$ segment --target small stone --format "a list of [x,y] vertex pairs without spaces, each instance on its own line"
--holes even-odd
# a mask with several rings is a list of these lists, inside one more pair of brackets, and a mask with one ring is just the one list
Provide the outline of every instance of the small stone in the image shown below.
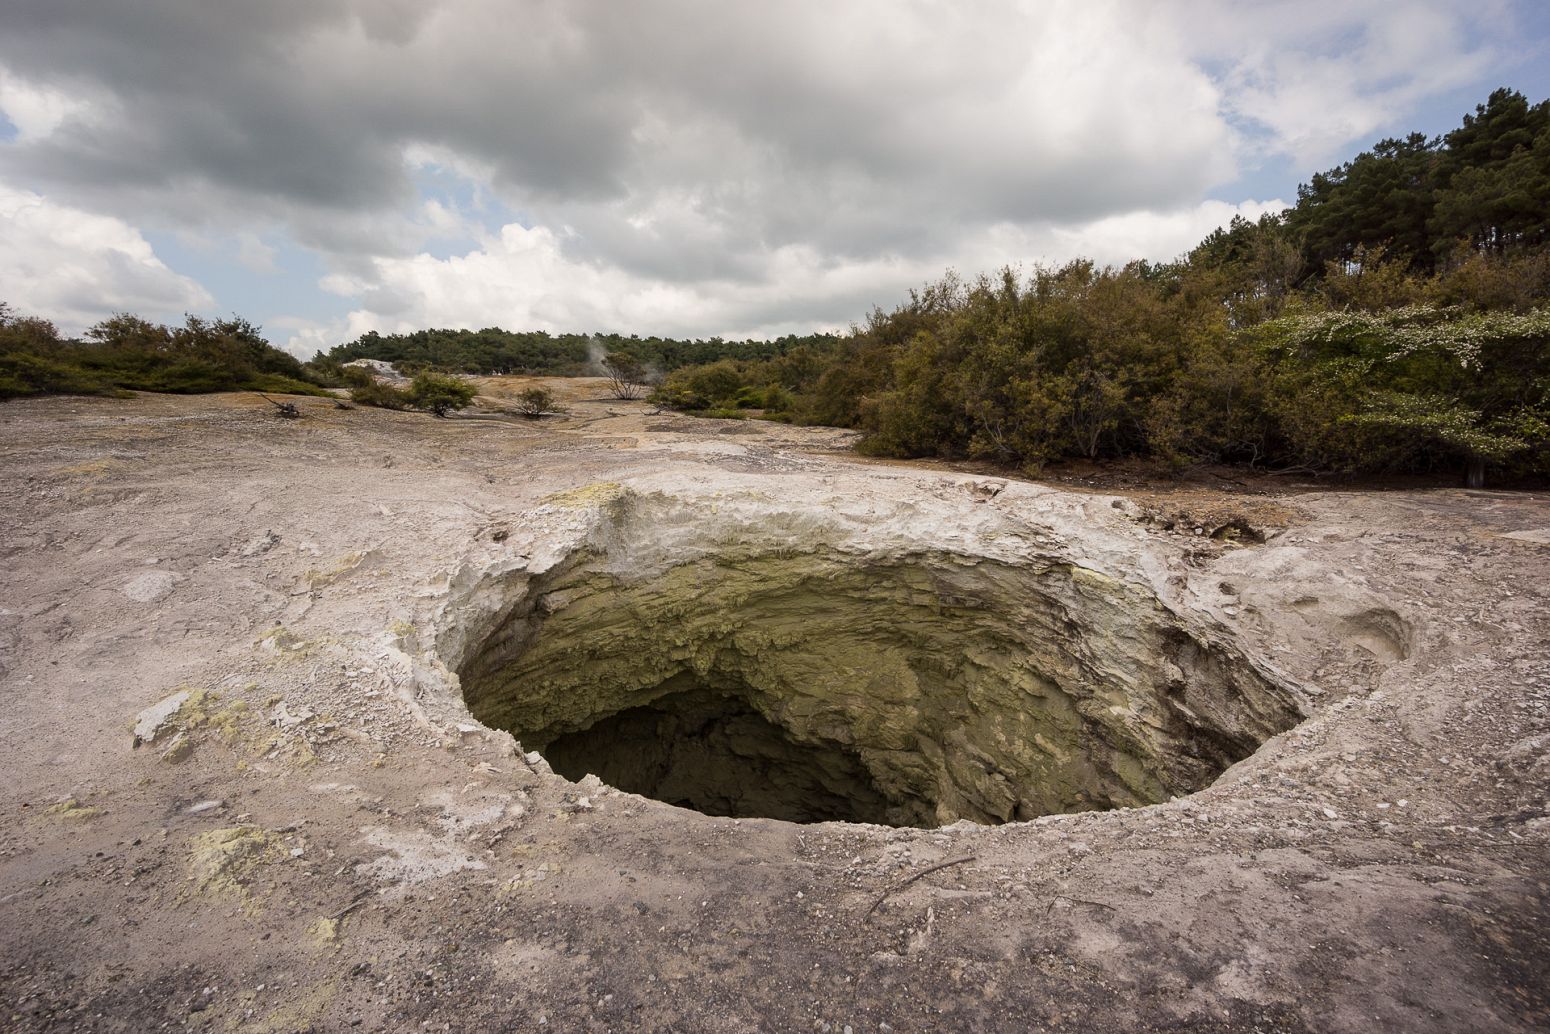
[[1326,807],[1321,810],[1324,816],[1329,819],[1339,819],[1339,813],[1333,809]]
[[198,815],[226,807],[223,800],[212,799],[199,802],[185,809],[186,814],[193,815]]
[[161,760],[170,763],[179,763],[185,760],[191,755],[194,745],[192,740],[185,732],[180,730],[174,736],[160,756]]
[[276,704],[271,713],[270,718],[271,723],[284,730],[292,729],[309,721],[316,717],[316,712],[306,707],[300,707],[293,713],[283,699]]

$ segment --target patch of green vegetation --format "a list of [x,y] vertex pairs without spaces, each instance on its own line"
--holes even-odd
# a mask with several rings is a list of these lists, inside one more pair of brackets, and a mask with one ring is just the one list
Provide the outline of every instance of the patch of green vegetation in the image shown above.
[[515,402],[515,412],[527,419],[536,420],[548,415],[563,412],[551,391],[540,387],[531,387],[520,392]]
[[1145,457],[1179,469],[1204,462],[1373,473],[1442,471],[1536,479],[1550,478],[1550,100],[1530,106],[1521,94],[1501,89],[1445,137],[1388,140],[1301,188],[1295,208],[1251,222],[1238,217],[1176,262],[1103,268],[1084,260],[1025,274],[1010,269],[964,282],[951,273],[888,313],[878,309],[848,337],[825,348],[798,347],[764,359],[729,358],[670,372],[653,398],[695,415],[729,416],[733,410],[762,410],[765,417],[861,429],[860,452],[880,456],[974,458],[1032,471],[1053,460]]
[[372,380],[354,387],[351,393],[352,401],[360,404],[392,409],[421,409],[442,417],[452,411],[465,408],[471,404],[476,394],[475,387],[456,377],[429,372],[419,372],[407,388],[400,388]]
[[421,372],[414,377],[408,390],[408,401],[416,408],[429,411],[439,417],[445,417],[449,412],[465,408],[471,404],[476,394],[474,387],[459,378],[430,372]]
[[631,354],[646,368],[663,371],[727,359],[748,361],[776,357],[799,347],[826,348],[839,340],[835,334],[792,335],[772,340],[679,339],[611,334],[550,334],[546,332],[515,332],[494,328],[479,330],[428,329],[407,334],[382,335],[372,331],[313,359],[313,366],[337,369],[339,364],[365,358],[388,361],[407,374],[427,369],[460,373],[574,376],[605,373],[591,359],[598,354]]
[[0,398],[55,394],[79,394],[124,397],[131,390],[188,394],[248,390],[282,394],[324,395],[320,376],[292,356],[270,345],[253,325],[238,317],[214,321],[190,316],[181,327],[164,326],[122,313],[91,327],[83,340],[64,338],[48,320],[16,315],[10,307],[0,302]]

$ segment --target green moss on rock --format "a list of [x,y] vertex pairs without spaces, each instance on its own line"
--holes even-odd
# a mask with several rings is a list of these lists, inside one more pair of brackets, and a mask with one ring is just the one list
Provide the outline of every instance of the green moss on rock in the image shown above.
[[636,581],[591,567],[585,558],[550,575],[462,667],[464,694],[474,715],[539,750],[611,718],[672,699],[723,699],[756,714],[793,743],[832,758],[851,758],[882,801],[876,821],[930,826],[963,818],[992,823],[1049,813],[1148,804],[1199,788],[1297,717],[1289,693],[1226,647],[1197,641],[1144,587],[1075,565],[1016,565],[947,553],[867,560],[834,552],[768,552],[697,560]]

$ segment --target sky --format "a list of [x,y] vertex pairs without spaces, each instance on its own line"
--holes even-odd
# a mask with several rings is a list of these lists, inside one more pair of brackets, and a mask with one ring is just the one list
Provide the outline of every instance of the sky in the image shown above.
[[1085,256],[1104,262],[1173,259],[1228,219],[1286,208],[1300,183],[1392,134],[1447,132],[1499,85],[1550,97],[1550,7],[1539,0],[1080,0],[762,0],[264,0],[0,0],[0,300],[73,334],[120,310],[164,321],[238,313],[302,357],[365,333],[455,327],[737,338],[844,328],[953,268],[964,275]]

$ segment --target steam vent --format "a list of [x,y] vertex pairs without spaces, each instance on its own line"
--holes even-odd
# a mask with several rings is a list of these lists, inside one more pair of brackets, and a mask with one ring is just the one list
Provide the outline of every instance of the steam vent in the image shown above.
[[[712,815],[931,827],[961,820],[993,824],[1050,814],[1152,804],[1199,789],[1299,718],[1291,691],[1232,646],[1166,608],[1142,578],[1091,567],[1048,547],[1013,559],[1005,551],[933,548],[904,541],[854,541],[816,515],[771,509],[728,524],[728,507],[619,493],[586,543],[528,582],[500,610],[458,671],[468,708],[485,725],[508,731],[568,779],[594,774],[612,787]],[[810,544],[802,550],[790,545],[798,527]]]

